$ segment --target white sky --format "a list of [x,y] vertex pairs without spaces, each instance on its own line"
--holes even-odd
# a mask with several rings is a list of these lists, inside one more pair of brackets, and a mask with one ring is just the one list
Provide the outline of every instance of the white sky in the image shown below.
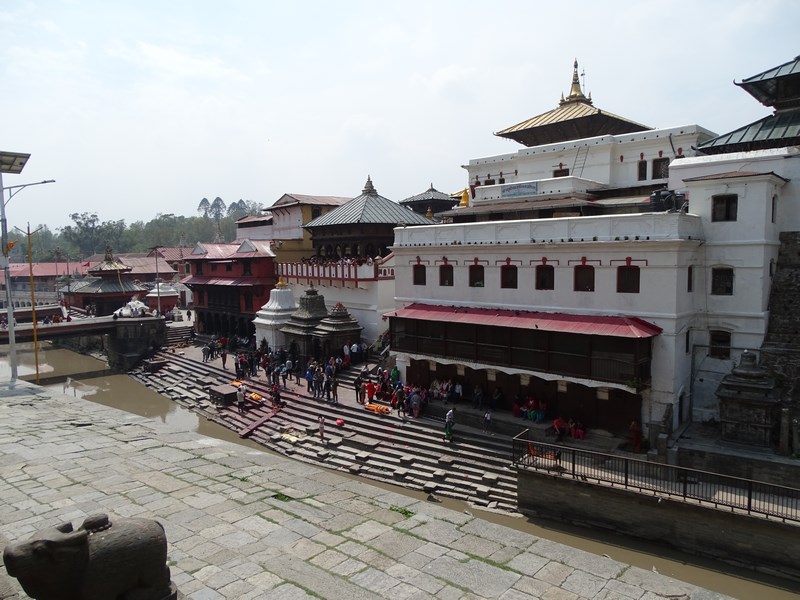
[[496,131],[556,107],[560,94],[569,90],[573,58],[577,58],[596,107],[654,127],[697,124],[721,134],[768,115],[770,111],[732,83],[793,59],[799,52],[800,1],[792,0],[662,2],[597,0],[565,2],[440,0],[417,1],[117,0],[4,0],[0,6],[0,150],[33,154],[22,175],[5,175],[3,186],[54,178],[58,182],[21,191],[7,206],[9,227],[45,224],[54,230],[70,223],[70,212],[96,212],[101,220],[148,221],[160,213],[194,216],[200,199],[220,197],[227,203],[244,199],[270,205],[286,192],[356,197],[370,174],[379,193],[395,202],[424,191],[431,185],[448,194],[465,186],[467,175],[460,166],[477,157],[516,151],[521,145],[491,135]]

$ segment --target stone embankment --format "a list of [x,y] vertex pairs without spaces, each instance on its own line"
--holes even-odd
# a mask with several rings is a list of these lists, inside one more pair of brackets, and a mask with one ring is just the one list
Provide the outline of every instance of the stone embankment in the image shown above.
[[[196,600],[413,599],[593,600],[679,598],[691,600],[723,600],[722,595],[602,556],[594,555],[428,502],[386,490],[321,467],[211,438],[163,423],[19,382],[12,388],[0,383],[0,495],[4,507],[0,514],[0,545],[28,538],[34,531],[69,520],[76,524],[96,513],[154,518],[163,523],[169,543],[168,564],[181,598]],[[3,600],[26,599],[18,584],[0,568],[0,590]],[[182,387],[191,375],[185,372],[169,388]]]

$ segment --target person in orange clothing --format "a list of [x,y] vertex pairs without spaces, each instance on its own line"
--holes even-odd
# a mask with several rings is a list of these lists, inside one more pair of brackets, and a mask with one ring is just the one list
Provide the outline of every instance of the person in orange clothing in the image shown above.
[[376,390],[376,387],[373,381],[372,382],[371,378],[367,384],[367,388],[366,390],[367,392],[368,402],[371,403],[373,402]]

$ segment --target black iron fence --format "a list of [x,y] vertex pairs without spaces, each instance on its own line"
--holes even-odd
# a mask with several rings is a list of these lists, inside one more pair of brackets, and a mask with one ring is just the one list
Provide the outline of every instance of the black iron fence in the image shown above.
[[513,462],[519,468],[563,476],[586,482],[671,498],[746,514],[800,523],[800,489],[793,488],[687,468],[541,442],[530,439],[528,429],[513,438]]

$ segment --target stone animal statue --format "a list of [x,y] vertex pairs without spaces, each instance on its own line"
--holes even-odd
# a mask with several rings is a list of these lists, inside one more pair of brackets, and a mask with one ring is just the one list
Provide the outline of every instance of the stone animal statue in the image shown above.
[[36,600],[176,600],[177,590],[170,580],[170,572],[166,563],[167,553],[167,541],[163,527],[157,521],[144,519],[116,519],[112,522],[106,514],[88,516],[77,530],[68,522],[36,532],[29,540],[10,544],[3,551],[3,560],[8,574],[17,578],[26,594]]

